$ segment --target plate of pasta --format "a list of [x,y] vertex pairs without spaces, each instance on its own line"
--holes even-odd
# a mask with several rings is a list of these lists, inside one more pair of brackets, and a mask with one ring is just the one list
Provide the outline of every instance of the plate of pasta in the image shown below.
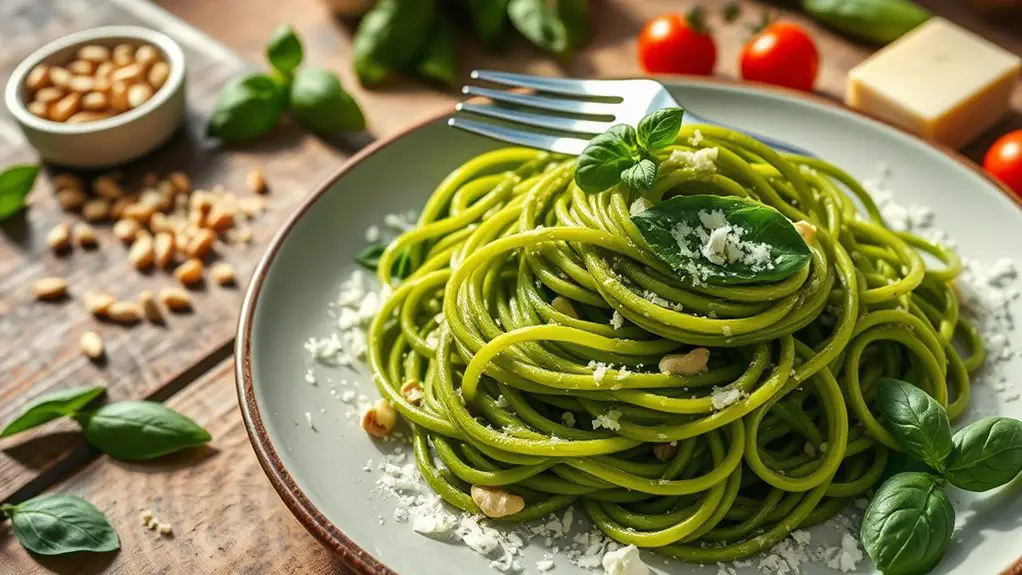
[[275,238],[254,275],[242,309],[236,348],[239,399],[250,439],[271,483],[297,518],[356,573],[671,573],[884,573],[1022,572],[1018,542],[1022,536],[1022,368],[1013,316],[1022,311],[1013,258],[1022,242],[1022,211],[1013,197],[964,158],[818,98],[721,81],[665,82],[672,94],[701,115],[812,150],[815,157],[782,154],[731,128],[685,123],[683,109],[663,110],[612,135],[625,163],[591,162],[502,144],[452,130],[441,116],[364,150],[311,195]]

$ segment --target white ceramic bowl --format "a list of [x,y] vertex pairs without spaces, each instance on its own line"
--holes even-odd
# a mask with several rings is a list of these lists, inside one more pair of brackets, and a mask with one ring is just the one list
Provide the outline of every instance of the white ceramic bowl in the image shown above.
[[[183,117],[185,105],[185,58],[180,46],[165,34],[146,28],[131,26],[108,26],[77,32],[47,44],[26,58],[15,70],[8,81],[5,92],[5,104],[20,126],[27,140],[45,161],[76,168],[99,168],[123,164],[147,154],[166,142],[175,131]],[[38,117],[27,110],[28,94],[24,78],[39,63],[66,65],[78,48],[89,43],[112,47],[120,43],[149,44],[158,49],[169,66],[170,74],[166,82],[149,100],[139,107],[103,120],[76,124],[60,123]]]

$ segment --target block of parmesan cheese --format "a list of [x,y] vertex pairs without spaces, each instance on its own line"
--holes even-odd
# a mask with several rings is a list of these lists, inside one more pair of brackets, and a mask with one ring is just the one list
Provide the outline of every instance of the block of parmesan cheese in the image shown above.
[[850,70],[845,100],[849,106],[956,149],[963,146],[995,123],[1009,109],[1011,95],[1022,69],[1022,59],[990,42],[941,18],[934,17]]

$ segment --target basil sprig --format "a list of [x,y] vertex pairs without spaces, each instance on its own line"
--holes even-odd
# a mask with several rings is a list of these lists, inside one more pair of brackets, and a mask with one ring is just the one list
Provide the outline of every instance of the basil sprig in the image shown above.
[[32,189],[39,170],[39,165],[13,165],[0,172],[0,222],[22,209],[25,198]]
[[950,543],[954,526],[954,510],[944,490],[946,482],[970,491],[985,491],[1008,483],[1022,471],[1022,422],[1010,418],[992,417],[973,422],[951,437],[946,410],[922,390],[909,383],[893,379],[879,380],[875,406],[883,417],[885,425],[906,453],[925,462],[929,471],[905,471],[889,477],[878,490],[865,512],[860,533],[863,547],[884,574],[905,575],[925,573],[938,564]]
[[[785,216],[773,208],[744,198],[708,195],[679,195],[658,203],[631,218],[652,253],[669,266],[682,278],[697,284],[725,285],[778,282],[801,270],[811,260],[811,251],[799,233]],[[725,236],[730,242],[718,257],[703,244],[702,230],[709,235],[715,231],[704,227],[704,219],[715,215],[727,228]]]
[[613,125],[607,132],[595,136],[577,159],[575,177],[575,182],[585,193],[599,193],[615,186],[622,182],[641,194],[651,191],[659,169],[653,152],[671,145],[680,130],[684,113],[681,108],[665,108],[646,116],[639,122],[638,130],[624,124]]
[[211,435],[191,419],[159,403],[147,401],[124,401],[103,405],[94,410],[86,409],[89,403],[104,392],[102,385],[68,389],[45,395],[31,404],[0,432],[1,438],[34,428],[59,417],[69,417],[78,422],[87,441],[95,448],[117,459],[128,461],[144,461],[210,442]]
[[304,54],[300,39],[290,26],[282,25],[276,29],[266,45],[266,57],[273,70],[271,74],[257,73],[248,74],[232,81],[222,89],[207,127],[207,134],[225,142],[233,142],[251,140],[269,133],[290,106],[296,119],[308,129],[320,135],[328,135],[341,132],[362,130],[365,126],[364,116],[355,100],[346,92],[335,74],[315,68],[300,68]]
[[930,18],[929,12],[911,0],[802,0],[802,9],[815,19],[846,35],[865,41],[883,45],[893,41]]
[[119,537],[107,518],[98,508],[81,498],[70,495],[47,495],[33,498],[16,505],[0,505],[0,518],[5,515],[11,519],[14,534],[24,548],[41,555],[57,555],[76,552],[106,552],[120,549]]

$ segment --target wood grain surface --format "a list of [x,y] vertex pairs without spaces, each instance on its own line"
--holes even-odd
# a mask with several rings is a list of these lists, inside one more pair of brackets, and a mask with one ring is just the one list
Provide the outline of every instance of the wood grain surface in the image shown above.
[[[141,325],[130,329],[92,320],[75,298],[90,289],[103,289],[127,299],[141,290],[174,283],[165,273],[139,274],[129,267],[123,247],[106,231],[99,250],[56,257],[42,241],[50,227],[69,218],[58,210],[47,183],[38,183],[25,216],[0,226],[0,422],[6,422],[27,402],[47,391],[97,380],[106,381],[113,399],[148,397],[168,402],[207,426],[215,437],[212,449],[191,452],[146,465],[125,465],[97,455],[80,440],[72,425],[57,424],[0,442],[0,501],[15,502],[45,491],[79,493],[94,502],[114,519],[123,543],[120,553],[39,561],[20,549],[5,524],[0,524],[0,573],[58,572],[63,573],[327,573],[341,568],[298,524],[270,489],[252,453],[238,415],[228,358],[243,289],[208,286],[196,293],[195,313],[169,317],[166,326]],[[156,0],[157,7],[142,0],[1,0],[0,5],[0,78],[5,78],[24,56],[48,41],[69,32],[107,23],[137,23],[166,31],[185,47],[189,63],[189,117],[186,127],[164,149],[122,170],[129,181],[147,171],[186,170],[201,187],[219,183],[242,194],[244,176],[254,165],[264,169],[271,186],[269,211],[253,225],[254,239],[250,247],[222,246],[222,256],[236,266],[242,287],[264,247],[296,203],[370,138],[388,136],[427,116],[449,110],[459,97],[411,79],[368,92],[354,81],[350,63],[352,23],[332,17],[323,0]],[[361,104],[370,124],[370,133],[324,141],[307,135],[287,121],[261,143],[239,149],[223,150],[201,136],[219,86],[249,65],[262,67],[264,41],[280,22],[290,22],[303,37],[308,63],[334,70]],[[634,46],[636,34],[647,19],[662,12],[687,10],[695,2],[674,0],[593,0],[593,38],[570,63],[559,63],[520,41],[511,42],[498,54],[487,53],[466,37],[459,42],[459,76],[465,81],[472,68],[494,68],[542,74],[588,77],[639,75]],[[718,10],[726,1],[705,1],[717,39],[719,75],[736,77],[738,53],[748,34],[745,24],[757,21],[765,9],[809,27],[822,56],[817,92],[840,100],[848,70],[872,52],[869,47],[853,43],[789,10],[792,4],[742,1],[743,15],[739,24],[723,25]],[[983,18],[956,0],[922,0],[930,9],[1022,55],[1022,21]],[[32,302],[29,285],[44,275],[65,275],[71,283],[70,301],[46,305]],[[0,165],[34,158],[9,118],[0,116]],[[975,160],[997,134],[1022,126],[1022,89],[1016,88],[1011,115],[965,150]],[[86,329],[100,330],[108,345],[108,362],[96,365],[77,352],[77,336]],[[142,528],[136,515],[145,507],[176,526],[174,539],[163,539]]]

